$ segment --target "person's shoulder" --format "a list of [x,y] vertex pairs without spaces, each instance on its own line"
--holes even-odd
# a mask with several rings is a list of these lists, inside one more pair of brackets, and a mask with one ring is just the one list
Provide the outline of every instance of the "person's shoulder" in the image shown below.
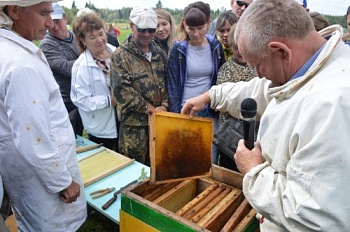
[[209,34],[207,34],[205,35],[209,42],[212,46],[217,46],[221,45],[220,41],[214,36]]
[[159,53],[163,51],[164,51],[164,50],[161,44],[155,40],[153,40],[152,43],[152,45],[157,52]]
[[54,38],[47,33],[41,41],[40,40],[39,47],[42,47],[43,45],[52,44],[52,43],[54,40]]
[[185,40],[178,40],[180,41],[175,41],[173,44],[173,49],[181,51],[185,51],[188,45],[188,42]]
[[86,51],[85,51],[81,53],[74,63],[73,67],[75,66],[79,66],[82,62],[86,63],[87,61]]
[[107,50],[111,53],[112,53],[117,49],[115,48],[118,48],[113,45],[109,43],[106,44]]
[[[67,42],[54,37],[47,33],[44,38],[40,41],[39,46],[41,48],[46,48],[44,47],[50,48],[48,47],[60,48],[62,44],[66,44]],[[69,42],[72,43],[72,42],[74,39],[73,40]]]

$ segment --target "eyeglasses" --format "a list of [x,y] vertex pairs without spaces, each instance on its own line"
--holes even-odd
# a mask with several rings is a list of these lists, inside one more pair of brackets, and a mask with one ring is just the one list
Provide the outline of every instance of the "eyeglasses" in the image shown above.
[[147,31],[150,33],[155,33],[156,31],[156,29],[154,28],[146,28],[148,29],[138,28],[137,26],[137,31],[141,33],[145,33]]
[[248,7],[250,4],[243,2],[245,1],[236,0],[236,4],[240,7],[246,6],[245,7],[245,8],[249,8]]

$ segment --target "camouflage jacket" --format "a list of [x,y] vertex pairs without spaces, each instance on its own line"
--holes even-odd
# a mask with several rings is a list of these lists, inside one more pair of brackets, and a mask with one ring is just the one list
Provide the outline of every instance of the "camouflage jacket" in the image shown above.
[[126,125],[133,126],[147,126],[148,124],[147,102],[151,104],[155,107],[161,106],[164,103],[168,103],[168,96],[165,85],[167,69],[167,56],[159,45],[154,42],[150,45],[152,53],[151,63],[137,45],[133,42],[133,38],[131,35],[115,52],[112,58],[112,62],[111,83],[114,94],[117,100],[117,111],[120,122]]

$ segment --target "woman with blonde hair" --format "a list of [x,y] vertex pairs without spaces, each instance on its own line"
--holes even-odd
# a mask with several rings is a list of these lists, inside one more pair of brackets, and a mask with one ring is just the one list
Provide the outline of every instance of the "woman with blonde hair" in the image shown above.
[[155,39],[162,47],[167,54],[169,54],[172,47],[172,45],[175,39],[176,29],[175,21],[169,12],[163,9],[156,9],[155,11],[157,15],[158,19],[158,26],[155,35]]

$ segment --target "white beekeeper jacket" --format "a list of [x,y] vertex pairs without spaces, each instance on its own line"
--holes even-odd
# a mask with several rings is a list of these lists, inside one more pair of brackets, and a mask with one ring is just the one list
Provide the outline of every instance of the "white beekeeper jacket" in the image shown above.
[[[75,62],[72,69],[71,100],[78,108],[84,127],[88,133],[100,138],[117,138],[117,130],[115,114],[115,107],[112,107],[110,97],[111,93],[105,76],[102,70],[96,64],[90,51],[86,49]],[[107,43],[107,49],[111,54],[117,48]]]
[[349,152],[350,128],[350,47],[342,42],[342,29],[338,24],[320,32],[333,35],[326,44],[316,60],[304,75],[279,87],[269,88],[270,80],[255,78],[249,82],[236,84],[225,84],[221,86],[213,87],[209,94],[211,98],[211,107],[219,110],[228,111],[234,116],[239,117],[239,109],[241,101],[248,96],[257,99],[259,116],[263,113],[258,136],[261,146],[262,154],[266,161],[250,170],[243,178],[243,191],[250,204],[265,217],[260,227],[262,231],[350,231],[349,217],[350,213],[350,156]]
[[[75,140],[73,130],[57,84],[45,57],[39,48],[29,41],[8,30],[0,29],[0,45],[1,49],[0,58],[0,169],[5,188],[9,195],[16,219],[20,231],[76,231],[86,219],[87,214],[84,190],[77,162]],[[62,202],[59,198],[60,192],[71,184],[72,180],[81,185],[81,194],[76,202],[69,204]]]

